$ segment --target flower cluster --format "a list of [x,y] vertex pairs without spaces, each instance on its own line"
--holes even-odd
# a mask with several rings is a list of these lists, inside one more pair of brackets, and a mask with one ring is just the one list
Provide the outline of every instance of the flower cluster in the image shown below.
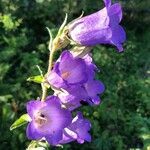
[[100,99],[98,95],[104,91],[104,85],[99,81],[94,79],[96,67],[92,62],[92,58],[87,54],[82,58],[74,57],[72,53],[66,50],[62,52],[59,59],[56,61],[54,66],[50,73],[48,74],[47,79],[49,83],[53,88],[55,96],[51,96],[47,97],[45,101],[34,100],[27,103],[27,111],[32,121],[29,124],[27,128],[27,137],[30,139],[39,140],[43,138],[51,145],[55,145],[67,143],[76,140],[80,143],[86,141],[91,142],[91,137],[88,132],[91,126],[90,122],[86,119],[84,119],[80,111],[75,118],[72,119],[71,112],[77,108],[82,105],[82,101],[86,102],[92,105],[96,103],[96,105],[100,103]]
[[[120,52],[123,50],[122,44],[125,40],[126,35],[124,30],[119,24],[122,18],[122,10],[120,4],[118,3],[111,5],[111,0],[104,0],[105,6],[103,9],[95,13],[85,17],[81,17],[76,19],[65,26],[64,23],[61,27],[55,39],[51,41],[49,46],[51,51],[50,52],[49,66],[48,71],[45,75],[41,83],[42,87],[42,98],[37,100],[32,100],[28,102],[26,106],[29,118],[29,123],[27,127],[26,132],[28,139],[32,140],[43,141],[47,141],[51,145],[55,145],[68,143],[73,141],[77,141],[79,143],[84,143],[84,141],[91,142],[91,136],[89,132],[91,125],[90,121],[84,118],[81,112],[77,112],[75,117],[72,116],[72,112],[76,111],[76,109],[82,106],[82,104],[86,103],[90,105],[96,105],[100,104],[100,96],[104,91],[105,88],[102,82],[98,80],[96,80],[95,75],[98,70],[92,59],[92,55],[90,51],[92,47],[98,44],[111,44],[116,46]],[[75,44],[72,49],[68,50],[63,50],[58,59],[53,63],[53,55],[55,51],[59,49],[63,49],[67,44],[71,45],[72,41]],[[52,96],[47,96],[47,90],[50,86],[54,93]],[[50,85],[46,87],[45,83]]]

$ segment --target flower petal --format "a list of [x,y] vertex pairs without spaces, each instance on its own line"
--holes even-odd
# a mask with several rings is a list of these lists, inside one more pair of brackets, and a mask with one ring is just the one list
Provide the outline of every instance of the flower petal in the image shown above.
[[110,7],[111,5],[111,0],[103,0],[105,4],[106,7]]
[[75,109],[76,108],[80,107],[81,106],[80,101],[80,96],[79,98],[77,94],[76,96],[76,94],[71,92],[71,93],[66,92],[62,92],[60,93],[59,93],[58,97],[59,97],[63,105],[65,105],[66,108],[71,111]]
[[122,9],[120,4],[118,3],[117,3],[113,5],[108,9],[108,13],[110,18],[110,22],[111,26],[115,26],[115,25],[119,24],[122,18]]
[[32,100],[28,102],[27,102],[26,106],[27,110],[27,112],[32,119],[34,114],[38,109],[40,109],[42,107],[44,107],[44,103],[40,103],[42,102],[38,100]]
[[28,139],[33,140],[39,140],[44,136],[35,128],[37,127],[35,127],[33,122],[32,122],[30,123],[29,123],[26,130],[26,134],[28,138]]
[[49,132],[50,134],[55,132],[59,130],[61,130],[66,127],[71,123],[71,115],[70,111],[69,111],[65,109],[61,108],[60,101],[57,97],[53,96],[49,97],[48,97],[46,101],[47,105],[48,106],[44,108],[45,113],[49,116],[50,120],[49,120],[50,122],[48,128],[49,126]]
[[123,51],[122,43],[126,40],[126,34],[122,26],[118,25],[116,27],[115,25],[112,29],[112,34],[113,32],[111,40],[112,44],[114,44],[119,50],[119,52]]
[[65,133],[65,131],[64,131],[62,140],[59,141],[59,144],[65,144],[71,142],[76,140],[72,138]]
[[[87,132],[90,130],[91,126],[90,122],[86,119],[85,120],[80,112],[79,112],[75,118],[76,119],[72,119],[75,120],[71,122],[73,123],[67,128],[72,131],[71,133],[69,132],[66,133],[71,136],[71,134],[75,132],[77,134],[77,138],[76,136],[74,136],[75,139],[76,137],[78,142],[82,144],[82,142],[83,144],[85,140],[89,142],[91,141],[91,137],[89,133]],[[72,134],[74,135],[76,134]]]
[[66,83],[65,82],[61,77],[59,74],[58,70],[57,72],[58,68],[58,63],[56,63],[55,66],[54,70],[51,71],[47,78],[48,82],[55,87],[59,88],[66,87]]
[[85,85],[85,87],[89,96],[92,97],[97,96],[95,95],[99,94],[103,93],[105,88],[102,82],[101,82],[97,80],[90,80],[92,81],[88,81]]
[[100,103],[100,97],[99,96],[95,96],[91,98],[92,103],[90,102],[89,102],[91,105],[96,104],[94,105],[99,105]]
[[62,138],[62,131],[60,131],[62,130],[58,131],[54,133],[51,135],[46,135],[45,137],[47,141],[50,145],[55,145],[53,146],[57,145]]
[[70,35],[73,40],[82,45],[91,46],[98,44],[105,43],[105,42],[111,35],[111,30],[109,28],[109,18],[108,13],[106,8],[103,8],[103,9],[99,11],[88,16],[82,18],[73,25],[75,26],[70,27]]
[[85,62],[80,58],[73,58],[72,54],[68,51],[65,51],[62,55],[60,62],[59,68],[61,75],[61,77],[65,80],[70,84],[84,83],[87,80],[85,68]]

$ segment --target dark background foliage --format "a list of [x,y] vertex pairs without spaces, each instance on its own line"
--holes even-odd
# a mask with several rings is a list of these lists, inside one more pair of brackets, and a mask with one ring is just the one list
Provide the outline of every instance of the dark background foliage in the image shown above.
[[[114,47],[106,46],[97,46],[93,51],[95,62],[102,72],[97,74],[97,78],[103,81],[106,87],[106,91],[102,96],[102,100],[101,105],[95,107],[85,106],[81,108],[85,115],[92,123],[92,128],[91,132],[92,136],[92,142],[81,145],[73,143],[64,146],[65,150],[74,149],[119,150],[127,150],[129,149],[150,150],[150,122],[149,117],[150,113],[149,90],[150,81],[149,76],[150,72],[149,68],[150,62],[150,0],[120,0],[123,6],[124,14],[122,24],[126,30],[127,34],[127,41],[124,46],[125,51],[120,54],[116,51]],[[49,36],[45,26],[49,27],[55,33],[58,28],[61,24],[64,18],[66,11],[69,15],[69,21],[79,16],[83,9],[86,15],[96,11],[103,7],[102,0],[0,0],[0,150],[22,150],[26,148],[29,143],[25,135],[25,126],[19,128],[11,132],[9,130],[10,125],[21,115],[26,112],[25,107],[25,103],[32,98],[36,98],[41,95],[41,90],[40,86],[33,83],[29,83],[25,80],[30,76],[39,74],[36,65],[39,65],[45,73],[47,68],[48,58],[48,46]]]

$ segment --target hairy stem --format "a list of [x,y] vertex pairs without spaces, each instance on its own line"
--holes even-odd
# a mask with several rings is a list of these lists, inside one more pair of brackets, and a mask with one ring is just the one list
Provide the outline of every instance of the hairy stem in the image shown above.
[[[50,52],[49,57],[48,70],[45,76],[45,79],[47,77],[51,70],[53,65],[53,61],[54,53],[56,49],[55,50],[55,46],[53,46]],[[41,101],[44,101],[46,99],[47,93],[47,89],[48,89],[44,84],[44,83],[41,84],[42,88],[42,96]]]
[[44,101],[46,99],[47,91],[47,87],[43,85],[45,84],[43,83],[41,84],[42,88],[42,96],[41,101]]
[[52,68],[53,64],[53,59],[54,53],[56,49],[55,50],[55,46],[53,46],[51,52],[50,50],[49,61],[48,67],[47,76],[49,74]]

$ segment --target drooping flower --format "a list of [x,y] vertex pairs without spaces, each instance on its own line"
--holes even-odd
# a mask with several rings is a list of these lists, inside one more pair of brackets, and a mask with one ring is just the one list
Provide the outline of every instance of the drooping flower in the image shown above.
[[98,44],[110,44],[115,45],[118,49],[119,51],[123,51],[122,43],[124,43],[126,36],[124,29],[118,24],[121,22],[122,18],[122,9],[120,4],[118,3],[111,5],[111,0],[104,0],[105,6],[102,10],[99,11],[88,16],[83,17],[75,20],[68,24],[69,35],[71,38],[73,40],[79,44],[81,45],[88,46],[94,46]]
[[71,122],[71,114],[68,110],[61,108],[61,106],[58,98],[54,96],[50,96],[48,97],[47,97],[46,101],[32,100],[27,103],[27,112],[29,115],[31,119],[31,121],[28,125],[26,131],[27,137],[32,140],[39,140],[43,138],[45,138],[51,146],[52,145],[56,145],[62,139],[63,129],[68,126]]
[[[72,111],[73,110],[81,106],[81,101],[87,102],[92,105],[94,105],[92,104],[98,105],[100,101],[99,94],[101,94],[104,90],[104,85],[99,81],[94,79],[95,77],[95,71],[97,68],[93,62],[92,63],[92,58],[89,53],[82,58],[82,62],[83,61],[85,66],[84,70],[86,74],[86,77],[85,77],[87,81],[79,84],[70,85],[65,87],[65,86],[61,88],[56,89],[56,88],[54,89],[55,93],[60,99],[61,103],[68,109]],[[55,83],[53,83],[53,86],[56,87]],[[73,56],[75,60],[76,57]],[[66,61],[67,61],[67,59],[63,60]],[[66,53],[70,53],[69,51]],[[61,61],[60,62],[61,64]]]
[[91,127],[91,122],[90,124],[89,120],[83,118],[82,113],[78,112],[77,116],[73,119],[71,124],[66,128],[64,129],[63,138],[63,139],[58,143],[63,144],[67,143],[77,140],[77,142],[81,144],[85,142],[85,141],[90,142],[91,142],[91,134],[90,136],[89,131]]
[[53,69],[48,76],[47,79],[50,84],[57,88],[64,88],[73,85],[81,84],[86,82],[87,81],[87,77],[85,69],[86,65],[84,61],[80,58],[73,57],[73,55],[68,51],[64,51],[61,55],[57,62],[55,64]]

